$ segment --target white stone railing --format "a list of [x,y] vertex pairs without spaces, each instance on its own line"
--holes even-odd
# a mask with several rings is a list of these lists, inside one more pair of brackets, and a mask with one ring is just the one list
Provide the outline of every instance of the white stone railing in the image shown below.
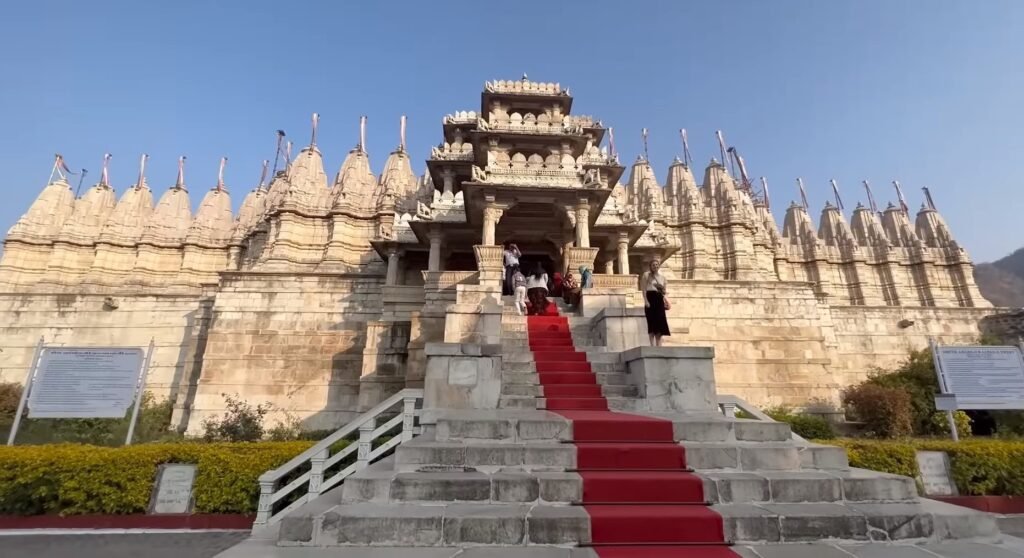
[[[274,523],[292,511],[337,485],[354,472],[362,470],[400,444],[413,438],[420,431],[414,421],[420,413],[416,405],[423,400],[423,389],[406,389],[397,393],[278,468],[268,471],[259,477],[260,493],[254,529]],[[357,441],[332,454],[332,446],[358,431]],[[374,442],[397,428],[400,432],[374,448]],[[379,425],[378,420],[382,415],[396,413],[394,417]],[[344,460],[355,454],[354,462],[337,470]],[[275,512],[275,507],[285,501],[289,503]]]
[[[735,418],[737,410],[742,411],[758,420],[768,422],[777,422],[758,408],[745,400],[736,396],[718,394],[718,405],[721,412],[728,418]],[[795,433],[791,433],[792,439],[799,442],[807,442],[804,438]]]
[[475,123],[478,118],[478,114],[474,111],[458,111],[454,113],[446,115],[443,119],[443,124],[458,124]]
[[472,161],[474,157],[472,144],[467,143],[459,144],[453,144],[445,143],[440,147],[431,147],[431,159],[438,160]]
[[569,93],[568,89],[563,91],[559,83],[555,83],[533,82],[525,79],[523,80],[498,80],[485,82],[485,90],[489,92],[512,94],[568,95]]

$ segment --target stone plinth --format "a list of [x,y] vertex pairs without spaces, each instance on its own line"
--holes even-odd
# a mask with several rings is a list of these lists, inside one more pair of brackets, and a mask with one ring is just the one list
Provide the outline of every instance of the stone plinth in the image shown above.
[[421,422],[428,424],[434,423],[439,413],[454,409],[497,409],[501,390],[501,358],[502,348],[500,344],[444,343],[428,343],[425,348],[427,363],[424,384],[424,410]]
[[585,266],[593,272],[594,270],[594,262],[598,253],[599,249],[595,247],[568,247],[565,260],[567,265],[568,270],[572,270],[575,274],[581,266]]
[[[595,340],[598,344],[606,346],[609,352],[619,352],[650,345],[644,309],[640,308],[629,308],[621,306],[609,306],[599,311],[593,320],[592,333]],[[583,299],[590,295],[586,294]]]
[[688,413],[717,413],[717,398],[713,365],[714,347],[639,347],[624,352],[620,357],[626,366],[629,382],[637,386],[641,398],[645,399],[648,409],[655,412],[668,411]]
[[479,284],[484,286],[501,287],[503,268],[503,247],[498,245],[474,245],[474,251],[480,274],[479,279]]

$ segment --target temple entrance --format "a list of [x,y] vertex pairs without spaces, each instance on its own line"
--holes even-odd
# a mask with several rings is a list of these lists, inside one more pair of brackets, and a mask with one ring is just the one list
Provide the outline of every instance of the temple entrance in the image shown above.
[[520,258],[520,268],[524,275],[532,274],[537,265],[540,265],[551,278],[556,269],[555,262],[549,255],[536,253],[534,254],[524,253]]

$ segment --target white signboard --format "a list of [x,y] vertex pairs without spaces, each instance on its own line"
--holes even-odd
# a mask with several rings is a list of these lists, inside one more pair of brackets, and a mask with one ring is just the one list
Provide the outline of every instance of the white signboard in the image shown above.
[[945,452],[933,451],[916,451],[916,458],[925,495],[930,496],[956,496],[958,493],[950,472],[950,464],[948,456]]
[[178,514],[189,513],[192,508],[192,491],[196,474],[196,465],[184,464],[165,464],[160,466],[156,486],[151,500],[150,513],[157,514]]
[[143,362],[143,350],[138,348],[96,348],[44,347],[35,378],[32,384],[28,405],[30,418],[124,418],[134,400]]
[[1024,359],[1019,348],[1011,346],[941,346],[934,349],[943,393],[954,395],[957,409],[997,410],[1002,409],[1024,409]]

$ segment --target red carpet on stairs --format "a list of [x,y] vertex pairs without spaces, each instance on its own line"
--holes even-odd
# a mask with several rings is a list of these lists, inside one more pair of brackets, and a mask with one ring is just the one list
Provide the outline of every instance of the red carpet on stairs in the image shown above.
[[573,423],[573,442],[577,448],[577,471],[583,481],[583,504],[591,520],[592,544],[600,558],[739,558],[725,542],[722,518],[705,504],[702,479],[687,471],[685,448],[675,443],[672,423],[664,420],[610,411],[585,352],[576,352],[566,316],[531,316],[527,319],[529,345],[534,357],[547,409],[568,418]]

